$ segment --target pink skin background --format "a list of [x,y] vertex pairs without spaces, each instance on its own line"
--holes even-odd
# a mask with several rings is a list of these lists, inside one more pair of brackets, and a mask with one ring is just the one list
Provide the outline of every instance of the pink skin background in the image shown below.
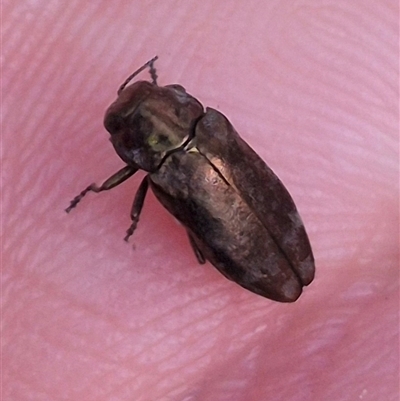
[[[362,400],[381,401],[398,400],[399,388],[398,85],[398,3],[386,0],[199,1],[22,1],[4,0],[2,7],[2,218],[2,400],[254,401]],[[123,166],[108,140],[102,121],[105,109],[115,99],[118,86],[130,73],[156,54],[159,85],[179,83],[204,104],[224,112],[242,136],[276,172],[292,194],[306,226],[316,258],[317,276],[295,304],[280,304],[250,293],[226,279],[209,264],[198,265],[183,229],[149,193],[138,229],[128,245],[122,239],[130,223],[129,210],[143,172],[108,193],[89,195],[69,216],[63,211],[71,199],[92,181],[99,183]],[[147,71],[139,79],[149,79]]]

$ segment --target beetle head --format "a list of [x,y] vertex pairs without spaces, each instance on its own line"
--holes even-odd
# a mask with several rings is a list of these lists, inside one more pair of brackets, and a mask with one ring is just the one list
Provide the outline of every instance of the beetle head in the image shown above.
[[139,81],[122,90],[117,99],[106,111],[104,122],[105,127],[111,135],[111,141],[117,153],[125,163],[149,172],[154,172],[168,153],[180,147],[193,136],[195,126],[197,121],[204,113],[202,105],[185,91],[181,85],[170,85],[161,87],[146,81]]

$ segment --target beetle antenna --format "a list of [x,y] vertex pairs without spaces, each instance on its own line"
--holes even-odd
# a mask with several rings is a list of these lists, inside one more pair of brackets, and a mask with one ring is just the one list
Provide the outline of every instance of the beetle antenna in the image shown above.
[[158,56],[156,56],[147,62],[137,70],[128,77],[119,88],[117,94],[119,95],[122,90],[127,86],[132,79],[145,69],[145,68],[150,67],[150,73],[153,83],[157,85],[156,79],[157,79],[156,71],[154,67],[154,63],[158,58]]
[[158,57],[156,55],[156,57],[152,59],[149,63],[150,73],[150,75],[152,79],[152,83],[157,86],[157,81],[158,75],[157,77],[155,66],[154,68],[154,63]]

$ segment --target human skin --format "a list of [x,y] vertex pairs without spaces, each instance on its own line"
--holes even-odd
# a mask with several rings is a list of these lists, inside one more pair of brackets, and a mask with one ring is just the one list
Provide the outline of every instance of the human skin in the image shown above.
[[[105,2],[57,1],[15,2],[5,0],[2,12],[2,142],[4,150],[2,161],[2,390],[3,400],[245,400],[397,400],[399,392],[398,317],[399,302],[398,171],[398,8],[392,1],[321,1],[173,2]],[[159,57],[156,66],[160,84],[180,83],[205,106],[216,108],[226,115],[241,135],[282,179],[295,201],[306,226],[316,258],[316,278],[295,304],[280,304],[253,294],[225,279],[209,264],[198,266],[183,229],[149,193],[138,228],[128,245],[122,239],[130,224],[129,211],[143,173],[110,192],[89,195],[68,216],[63,210],[71,199],[92,181],[99,183],[123,166],[112,148],[102,122],[105,109],[115,99],[118,86],[133,71],[157,53]],[[148,79],[147,71],[137,78]]]

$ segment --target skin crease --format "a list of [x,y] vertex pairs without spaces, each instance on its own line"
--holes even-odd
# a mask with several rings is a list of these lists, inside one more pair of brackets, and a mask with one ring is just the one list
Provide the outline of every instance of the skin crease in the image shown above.
[[[398,124],[398,58],[396,5],[389,1],[316,1],[184,2],[109,2],[53,1],[17,2],[3,1],[2,26],[4,33],[2,82],[2,143],[5,149],[1,167],[3,188],[2,299],[2,395],[5,400],[247,400],[397,400],[398,394]],[[308,231],[316,260],[316,278],[295,304],[280,304],[255,295],[226,280],[210,264],[198,265],[183,230],[149,192],[138,229],[128,246],[122,239],[128,226],[131,203],[143,173],[107,193],[88,195],[69,216],[62,212],[70,200],[91,181],[99,184],[124,165],[112,148],[102,124],[103,115],[126,76],[156,54],[160,57],[156,64],[160,85],[179,83],[205,105],[219,109],[284,182],[295,201]],[[146,71],[138,79],[149,79]]]

